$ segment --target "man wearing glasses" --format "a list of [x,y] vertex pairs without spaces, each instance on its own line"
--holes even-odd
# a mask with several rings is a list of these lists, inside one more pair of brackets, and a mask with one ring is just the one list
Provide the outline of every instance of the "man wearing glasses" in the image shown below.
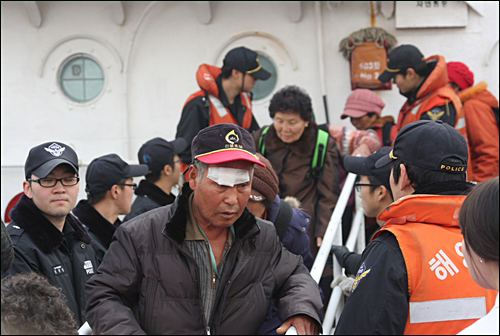
[[92,245],[98,257],[99,261],[101,261],[111,242],[114,232],[121,222],[118,216],[128,214],[131,209],[133,193],[137,186],[133,181],[132,177],[138,177],[147,174],[149,170],[148,166],[144,164],[134,165],[129,165],[116,154],[108,154],[95,159],[89,164],[86,174],[86,184],[87,200],[81,200],[73,211],[82,223],[86,225],[92,238]]
[[24,194],[11,212],[12,221],[8,227],[15,253],[13,264],[2,277],[22,273],[36,272],[45,276],[52,285],[60,288],[79,326],[85,322],[85,296],[84,289],[85,283],[97,270],[98,263],[94,250],[91,245],[91,238],[79,220],[69,213],[76,203],[79,190],[78,163],[78,156],[71,147],[60,142],[48,142],[31,148],[24,167],[26,180],[23,182]]

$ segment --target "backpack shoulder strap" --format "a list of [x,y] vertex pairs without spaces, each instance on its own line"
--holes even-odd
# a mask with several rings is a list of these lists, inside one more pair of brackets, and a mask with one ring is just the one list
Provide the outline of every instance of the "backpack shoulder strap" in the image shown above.
[[382,136],[383,146],[391,146],[391,142],[390,135],[393,125],[394,127],[394,122],[389,122],[391,121],[384,123],[382,130]]
[[312,176],[317,178],[321,175],[323,167],[326,154],[326,150],[329,134],[329,133],[323,130],[318,129],[318,134],[315,148],[313,158],[311,165],[312,172]]
[[289,226],[292,218],[293,212],[291,205],[286,202],[285,201],[280,199],[280,209],[277,216],[274,224],[277,232],[277,234],[280,240],[280,242],[282,241]]
[[266,126],[263,130],[260,136],[258,143],[258,149],[260,153],[261,154],[265,156],[265,147],[264,138],[270,127],[271,126]]

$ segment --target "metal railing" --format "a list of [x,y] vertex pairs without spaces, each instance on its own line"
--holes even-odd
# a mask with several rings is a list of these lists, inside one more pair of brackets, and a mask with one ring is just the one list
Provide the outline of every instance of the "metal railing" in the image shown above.
[[[311,270],[311,275],[318,284],[327,262],[329,253],[331,253],[332,245],[342,245],[342,217],[353,188],[356,178],[355,174],[349,173],[347,177],[325,233],[322,244],[319,250]],[[365,247],[364,219],[364,215],[360,200],[356,195],[355,199],[356,207],[356,211],[348,238],[345,245],[349,250],[357,253],[361,253]],[[327,306],[323,323],[323,334],[333,334],[334,330],[333,326],[338,320],[343,309],[344,303],[344,296],[339,286],[336,286],[333,290]],[[334,277],[344,274],[343,270],[333,254],[333,271]],[[286,333],[286,335],[296,335],[298,331],[292,326]]]

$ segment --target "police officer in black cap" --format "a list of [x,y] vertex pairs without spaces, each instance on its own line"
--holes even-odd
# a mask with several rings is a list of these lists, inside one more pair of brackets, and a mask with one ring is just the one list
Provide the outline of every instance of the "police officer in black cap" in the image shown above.
[[34,272],[44,275],[52,285],[60,288],[65,297],[69,308],[80,327],[85,321],[85,282],[97,272],[98,261],[91,245],[91,238],[79,220],[70,213],[76,203],[79,191],[78,156],[70,146],[60,142],[48,142],[31,148],[24,167],[26,180],[23,182],[24,194],[11,212],[12,221],[8,227],[15,253],[13,264],[2,276]]
[[[229,51],[224,59],[222,68],[202,63],[197,72],[196,77],[200,90],[191,95],[185,103],[177,129],[176,138],[184,138],[190,144],[195,135],[202,129],[215,124],[226,123],[237,124],[251,133],[260,128],[252,113],[252,99],[250,93],[254,87],[256,80],[266,80],[272,75],[261,66],[257,52],[244,47],[238,47]],[[189,145],[180,155],[183,171],[191,162],[191,150]]]
[[73,212],[85,226],[86,225],[92,238],[92,245],[99,259],[101,261],[111,242],[114,232],[121,223],[121,220],[117,216],[129,214],[131,208],[133,193],[137,186],[133,181],[132,177],[138,177],[147,174],[149,170],[148,166],[144,164],[136,165],[129,165],[116,154],[109,154],[94,159],[87,168],[86,177],[86,184],[87,200],[81,200],[75,208]]

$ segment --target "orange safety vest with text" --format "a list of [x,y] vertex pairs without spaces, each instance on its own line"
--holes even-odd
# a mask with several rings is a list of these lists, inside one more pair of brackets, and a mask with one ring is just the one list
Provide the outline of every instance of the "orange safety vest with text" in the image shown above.
[[404,258],[407,270],[408,280],[409,306],[408,317],[404,334],[456,334],[488,313],[494,304],[497,293],[492,290],[486,290],[475,283],[469,274],[463,254],[462,242],[463,238],[458,222],[458,213],[466,196],[418,195],[409,195],[393,203],[379,214],[378,219],[386,222],[383,226],[371,239],[375,239],[382,231],[390,231],[396,238]]

